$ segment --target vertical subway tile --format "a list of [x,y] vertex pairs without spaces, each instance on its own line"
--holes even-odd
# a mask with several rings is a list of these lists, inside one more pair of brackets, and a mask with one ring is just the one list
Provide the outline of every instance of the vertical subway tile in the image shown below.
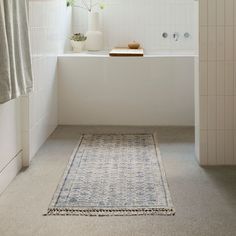
[[214,26],[216,25],[217,15],[217,1],[215,0],[208,0],[208,26]]
[[234,25],[234,0],[225,0],[225,24],[226,26],[230,26]]
[[217,101],[216,96],[208,96],[208,129],[215,130],[216,130],[217,126],[217,116],[216,118],[217,110]]
[[213,26],[209,26],[211,27],[208,27],[208,37],[207,35],[208,39],[208,60],[216,60],[217,54],[217,27]]
[[234,129],[236,132],[236,96],[234,96]]
[[200,152],[199,160],[200,164],[204,166],[204,165],[208,165],[208,134],[207,130],[200,130],[200,145],[199,149],[200,148],[199,152]]
[[225,56],[225,32],[224,27],[220,26],[221,27],[217,27],[217,58],[218,62],[220,60],[224,60]]
[[217,0],[217,25],[220,26],[224,26],[225,22],[225,0]]
[[234,95],[236,95],[236,62],[234,62]]
[[234,96],[225,96],[225,129],[228,130],[233,130],[234,128]]
[[234,131],[232,130],[228,130],[230,131],[225,131],[225,156],[224,160],[225,158],[225,163],[226,165],[230,165],[234,164]]
[[224,130],[225,126],[225,96],[217,96],[217,130]]
[[217,134],[216,130],[208,130],[208,141],[207,139],[208,145],[208,165],[216,165],[217,161]]
[[216,61],[208,61],[208,86],[207,84],[208,88],[208,95],[212,96],[215,95],[216,95],[217,89],[217,65]]
[[195,154],[198,160],[199,160],[200,152],[200,131],[199,126],[195,126],[195,149],[194,147],[195,151]]
[[225,62],[223,61],[218,61],[217,64],[217,95],[224,95],[225,91]]
[[208,1],[206,0],[200,0],[199,3],[199,19],[200,23],[199,21],[200,26],[206,26],[207,24],[207,20],[208,16],[207,18],[208,8]]
[[225,138],[225,134],[224,130],[218,130],[217,133],[217,161],[217,165],[224,165],[224,160],[225,148],[225,144],[224,142]]
[[208,94],[207,85],[207,79],[208,75],[207,62],[205,61],[203,61],[198,64],[200,65],[199,68],[200,72],[199,83],[200,95],[206,95]]
[[234,32],[234,27],[230,26],[226,26],[225,29],[225,60],[228,61],[232,61],[234,57],[234,34],[233,30]]
[[234,165],[236,165],[236,130],[234,130]]
[[[234,26],[234,49],[233,47],[234,53],[234,61],[236,61],[236,26]],[[236,2],[235,0],[235,4],[236,6]],[[236,16],[236,13],[235,14]]]
[[200,40],[199,45],[199,55],[200,61],[203,60],[207,60],[207,46],[208,48],[207,41],[208,43],[207,36],[207,27],[203,26],[201,27],[200,28],[199,32],[200,36],[199,34],[200,39],[198,40]]
[[229,61],[231,62],[226,62],[225,65],[225,95],[234,95],[234,65],[233,61]]
[[200,129],[206,129],[208,128],[207,124],[208,120],[208,97],[206,96],[200,96],[200,112],[199,110],[200,114]]

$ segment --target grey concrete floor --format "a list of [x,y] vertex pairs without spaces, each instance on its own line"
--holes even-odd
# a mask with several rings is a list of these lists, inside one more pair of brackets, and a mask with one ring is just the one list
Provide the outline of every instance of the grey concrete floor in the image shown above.
[[[20,173],[0,197],[0,236],[68,236],[72,235],[81,236],[170,236],[231,236],[236,235],[236,167],[229,167],[203,168],[199,166],[194,156],[194,128],[163,128],[107,127],[76,127],[60,126],[47,141],[39,151],[33,161],[31,166]],[[158,131],[159,143],[173,201],[177,212],[176,216],[169,217],[163,216],[101,217],[55,216],[47,217],[43,216],[58,184],[72,152],[81,133],[98,133],[119,132],[124,133],[149,132]]]

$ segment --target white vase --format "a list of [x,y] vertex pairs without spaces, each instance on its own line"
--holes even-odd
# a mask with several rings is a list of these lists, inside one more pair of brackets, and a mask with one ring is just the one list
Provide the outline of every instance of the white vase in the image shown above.
[[83,51],[85,46],[85,41],[77,41],[71,40],[71,44],[74,52],[75,52],[79,53]]
[[99,13],[97,12],[89,12],[88,17],[88,30],[86,34],[87,38],[86,43],[86,49],[90,51],[98,51],[103,49],[103,34],[99,29]]

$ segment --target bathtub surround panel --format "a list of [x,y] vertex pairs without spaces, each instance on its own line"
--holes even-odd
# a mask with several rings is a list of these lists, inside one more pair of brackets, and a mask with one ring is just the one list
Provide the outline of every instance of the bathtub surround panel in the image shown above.
[[18,173],[19,173],[22,168],[22,161],[23,153],[21,150],[16,156],[12,157],[10,158],[12,158],[9,163],[5,166],[3,170],[0,171],[0,195],[2,194],[7,187],[13,180]]
[[21,132],[21,107],[20,98],[13,100],[4,104],[0,105],[0,151],[0,195],[16,175],[21,168],[22,160]]
[[236,68],[235,63],[236,55],[235,51],[236,45],[236,1],[232,0],[200,0],[200,16],[199,20],[200,28],[200,58],[199,67],[200,71],[199,84],[199,89],[195,89],[197,98],[196,101],[200,103],[199,115],[197,115],[200,120],[199,124],[196,123],[196,133],[199,133],[200,142],[197,146],[197,155],[201,165],[236,165],[236,128],[235,124],[236,116],[236,86],[235,88],[236,80]]
[[59,92],[58,96],[59,102],[59,124],[76,125],[133,125],[167,125],[194,126],[194,57],[176,56],[161,56],[163,57],[153,56],[140,58],[110,57],[106,55],[102,56],[88,56],[70,54],[59,57]]
[[29,18],[31,42],[32,54],[32,61],[34,80],[34,92],[27,97],[23,98],[23,103],[22,105],[25,112],[25,120],[27,120],[22,127],[23,133],[24,161],[24,166],[27,166],[40,147],[57,126],[58,122],[57,111],[57,55],[70,48],[70,43],[67,36],[71,33],[70,24],[71,26],[71,9],[67,8],[64,0],[38,1],[29,0]]
[[[195,2],[192,0],[152,0],[148,1],[136,0],[105,0],[105,9],[101,11],[101,21],[102,19],[101,29],[104,34],[104,46],[107,50],[117,46],[127,46],[128,42],[135,40],[139,41],[146,50],[195,50],[195,44],[194,14]],[[88,25],[88,16],[87,12],[79,8],[74,8],[73,13],[73,32],[86,32]],[[179,33],[179,39],[177,42],[173,37],[173,33]],[[169,36],[163,39],[162,35],[165,31]],[[189,33],[189,37],[184,37],[184,33]]]

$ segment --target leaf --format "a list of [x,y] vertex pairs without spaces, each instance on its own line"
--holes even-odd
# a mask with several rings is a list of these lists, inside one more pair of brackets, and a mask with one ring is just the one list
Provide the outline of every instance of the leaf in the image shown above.
[[102,11],[105,7],[105,4],[101,2],[100,4],[99,2],[99,6]]
[[67,7],[72,6],[74,6],[75,2],[75,0],[67,0]]

